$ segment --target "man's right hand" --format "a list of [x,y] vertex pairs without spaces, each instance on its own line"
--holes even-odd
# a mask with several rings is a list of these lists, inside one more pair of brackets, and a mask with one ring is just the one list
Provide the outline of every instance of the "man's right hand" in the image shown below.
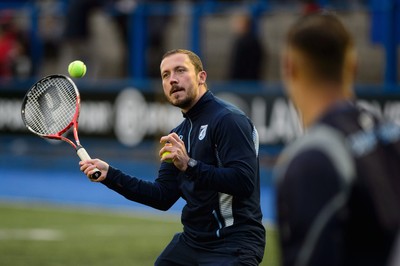
[[[80,169],[92,182],[99,182],[104,181],[106,177],[108,172],[109,166],[110,165],[101,160],[97,159],[89,159],[91,160],[79,161]],[[96,168],[101,171],[101,174],[99,178],[95,180],[90,178],[91,175],[95,172],[94,168]]]

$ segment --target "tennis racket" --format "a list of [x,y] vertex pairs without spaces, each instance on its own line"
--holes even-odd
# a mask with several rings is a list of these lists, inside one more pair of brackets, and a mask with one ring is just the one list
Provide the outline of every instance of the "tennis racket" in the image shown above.
[[[64,141],[70,144],[76,151],[81,160],[89,160],[90,156],[80,143],[78,135],[78,121],[80,110],[80,96],[77,87],[71,79],[63,75],[51,75],[43,78],[33,85],[26,94],[23,101],[21,111],[23,122],[30,131],[37,135],[44,138],[60,140]],[[75,143],[70,139],[63,136],[72,126]],[[90,178],[94,180],[98,179],[102,173],[96,168]]]

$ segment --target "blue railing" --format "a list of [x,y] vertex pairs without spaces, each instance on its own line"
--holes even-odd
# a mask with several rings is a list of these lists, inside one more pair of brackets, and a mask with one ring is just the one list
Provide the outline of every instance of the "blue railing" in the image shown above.
[[400,0],[370,0],[370,8],[372,15],[372,41],[383,45],[385,52],[385,69],[384,84],[387,90],[394,90],[397,83],[398,64],[397,61],[398,55],[397,48],[400,41]]

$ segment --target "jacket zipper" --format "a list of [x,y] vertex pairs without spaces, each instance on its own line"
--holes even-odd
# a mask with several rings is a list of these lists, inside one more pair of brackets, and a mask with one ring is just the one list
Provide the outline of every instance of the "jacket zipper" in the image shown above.
[[193,125],[191,120],[188,118],[188,120],[190,123],[190,127],[188,135],[188,146],[187,150],[188,154],[190,154],[191,146],[191,134]]

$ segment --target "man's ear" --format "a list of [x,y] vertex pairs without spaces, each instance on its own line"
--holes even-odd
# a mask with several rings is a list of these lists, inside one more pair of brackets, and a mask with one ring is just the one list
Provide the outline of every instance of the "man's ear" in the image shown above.
[[353,50],[352,50],[347,53],[346,58],[343,69],[343,73],[344,81],[345,82],[348,84],[352,84],[356,78],[357,74],[358,66],[358,60],[356,52]]
[[198,82],[199,80],[198,84],[201,85],[205,84],[206,83],[207,73],[204,71],[200,71],[198,74]]
[[296,75],[296,67],[293,58],[288,51],[285,51],[282,56],[282,66],[281,73],[283,80],[292,80]]
[[353,51],[352,58],[352,76],[353,80],[355,80],[358,72],[358,56],[355,51],[354,53]]

